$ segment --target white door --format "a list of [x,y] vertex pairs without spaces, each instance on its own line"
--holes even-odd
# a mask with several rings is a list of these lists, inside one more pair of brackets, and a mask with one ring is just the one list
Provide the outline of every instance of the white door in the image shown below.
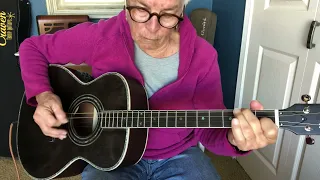
[[[306,47],[307,38],[310,24],[315,18],[319,0],[247,0],[246,13],[246,18],[250,18],[244,25],[244,40],[242,46],[243,50],[241,56],[239,67],[239,73],[235,107],[249,107],[249,102],[253,99],[257,99],[264,105],[265,109],[284,109],[296,103],[301,103],[301,89],[303,77],[309,50]],[[297,179],[304,148],[305,140],[305,136],[298,136],[290,132],[280,129],[277,143],[253,152],[250,156],[236,158],[253,180],[293,180]]]
[[[314,34],[314,38],[313,43],[317,45],[309,51],[308,59],[305,72],[302,86],[301,93],[309,94],[311,97],[311,103],[320,103],[320,90],[319,92],[320,84],[320,27],[317,28]],[[306,146],[305,152],[303,157],[299,179],[300,180],[320,180],[320,136],[314,136],[315,144],[311,146]],[[319,6],[316,18],[317,21],[320,22],[320,4]],[[320,131],[320,129],[316,130]],[[319,122],[320,124],[320,119]]]

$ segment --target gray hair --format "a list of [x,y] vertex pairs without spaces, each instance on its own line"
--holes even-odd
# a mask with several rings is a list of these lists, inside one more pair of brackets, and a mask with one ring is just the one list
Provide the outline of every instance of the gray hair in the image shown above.
[[192,0],[184,0],[184,5],[186,5]]
[[[184,2],[185,7],[191,0],[183,0]],[[125,0],[125,5],[127,5],[127,0]]]

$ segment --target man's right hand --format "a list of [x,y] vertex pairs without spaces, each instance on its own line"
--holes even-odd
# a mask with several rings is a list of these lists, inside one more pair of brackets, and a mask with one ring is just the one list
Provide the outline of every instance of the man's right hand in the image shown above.
[[46,91],[36,96],[36,99],[38,103],[36,110],[33,117],[35,122],[36,122],[42,131],[44,135],[49,136],[55,138],[63,139],[66,138],[67,132],[67,131],[63,129],[59,129],[55,128],[60,126],[68,122],[66,115],[62,107],[62,104],[60,98],[52,92]]

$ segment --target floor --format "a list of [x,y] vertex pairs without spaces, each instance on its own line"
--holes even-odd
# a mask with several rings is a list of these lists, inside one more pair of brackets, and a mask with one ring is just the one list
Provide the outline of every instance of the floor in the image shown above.
[[[232,157],[227,157],[217,156],[209,152],[205,152],[211,157],[213,163],[217,170],[220,174],[222,178],[222,180],[251,180],[249,177],[235,159],[230,158]],[[1,158],[0,156],[0,179],[3,180],[15,180],[17,179],[15,170],[13,162],[10,158]],[[18,167],[20,174],[20,179],[23,180],[29,180],[30,178],[24,173],[22,168],[20,164],[18,162]],[[81,180],[80,176],[74,176],[76,177],[66,178],[61,178],[58,180]]]

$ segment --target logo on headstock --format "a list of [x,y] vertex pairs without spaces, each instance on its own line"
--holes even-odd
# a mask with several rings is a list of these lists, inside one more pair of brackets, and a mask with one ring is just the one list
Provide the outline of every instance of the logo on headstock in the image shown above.
[[15,17],[15,14],[11,12],[7,13],[5,11],[1,11],[0,14],[0,46],[5,46],[7,45],[7,41],[12,40],[12,30],[13,32],[12,22]]

